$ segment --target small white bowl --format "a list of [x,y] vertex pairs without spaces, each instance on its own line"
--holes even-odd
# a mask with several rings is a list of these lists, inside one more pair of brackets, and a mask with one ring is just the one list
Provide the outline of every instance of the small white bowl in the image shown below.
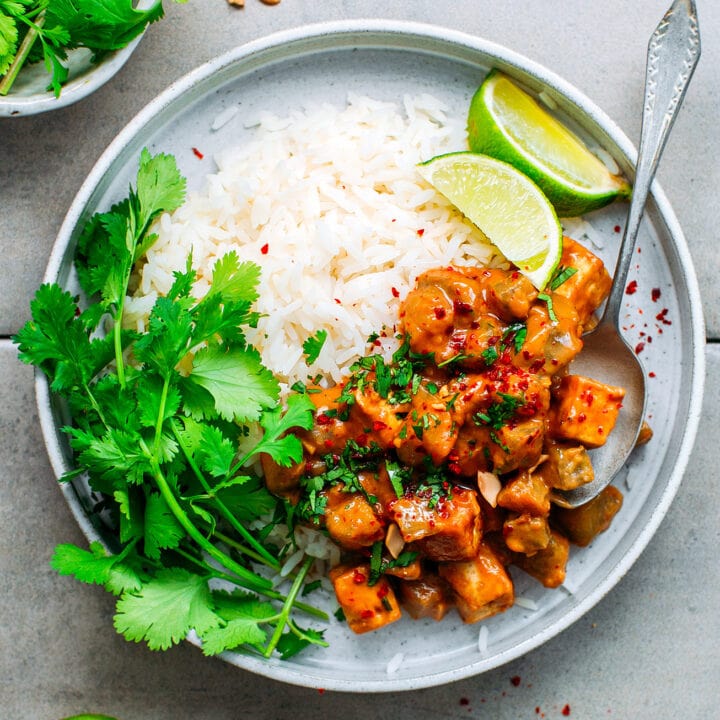
[[142,38],[142,33],[125,47],[109,54],[96,64],[91,63],[92,52],[84,48],[79,48],[69,52],[66,64],[69,70],[68,81],[63,85],[60,97],[55,97],[54,92],[48,89],[51,77],[42,61],[23,67],[7,96],[0,96],[0,117],[12,117],[32,115],[65,107],[82,99],[99,88],[115,75],[124,65]]

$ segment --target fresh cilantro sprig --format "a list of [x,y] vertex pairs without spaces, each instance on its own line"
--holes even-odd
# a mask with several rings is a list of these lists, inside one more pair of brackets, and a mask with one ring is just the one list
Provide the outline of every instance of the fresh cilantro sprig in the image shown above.
[[[52,391],[66,400],[73,421],[65,428],[77,465],[68,478],[84,471],[92,488],[102,494],[102,508],[116,520],[117,538],[112,553],[96,542],[88,550],[59,544],[51,563],[58,572],[103,586],[118,596],[115,626],[129,641],[145,641],[151,649],[164,649],[182,640],[192,629],[202,638],[204,653],[213,654],[245,645],[269,657],[276,650],[286,658],[309,643],[325,645],[321,632],[301,629],[292,617],[297,609],[323,619],[326,615],[297,599],[312,560],[306,561],[286,596],[274,588],[268,574],[279,571],[282,554],[266,542],[267,533],[255,528],[281,509],[249,466],[262,453],[287,466],[302,459],[302,447],[291,429],[312,427],[314,406],[306,394],[291,395],[281,407],[278,382],[246,340],[244,330],[257,322],[252,306],[256,298],[260,268],[229,253],[214,264],[209,291],[199,300],[192,294],[195,278],[191,257],[176,275],[167,295],[156,300],[143,333],[123,328],[130,273],[157,238],[149,231],[155,218],[178,207],[184,201],[185,184],[172,157],[141,152],[136,186],[122,203],[90,219],[79,240],[75,261],[79,280],[91,303],[82,309],[78,299],[54,283],[41,286],[31,304],[32,318],[14,338],[21,360],[39,367],[48,377]],[[239,591],[227,594],[215,590],[217,580],[233,584]],[[249,424],[263,432],[259,441],[248,444]]]
[[[161,19],[164,13],[162,0],[157,0],[147,9],[135,8],[133,0],[0,0],[0,95],[7,95],[21,70],[29,63],[43,62],[50,76],[50,88],[57,97],[68,77],[67,51],[82,47],[92,51],[92,61],[97,62],[110,52],[123,48],[144,31],[147,25]],[[188,0],[174,0],[182,4]]]

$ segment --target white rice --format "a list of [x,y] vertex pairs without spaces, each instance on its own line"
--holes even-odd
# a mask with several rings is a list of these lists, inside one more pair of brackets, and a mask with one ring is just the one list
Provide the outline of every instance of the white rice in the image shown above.
[[[392,336],[400,302],[423,270],[450,264],[498,264],[496,252],[457,211],[419,176],[415,165],[438,154],[467,149],[462,112],[448,118],[448,108],[432,96],[404,97],[400,106],[350,94],[346,108],[323,105],[281,117],[261,113],[254,136],[244,146],[227,149],[215,158],[219,171],[207,177],[205,190],[191,194],[182,208],[156,222],[157,240],[135,280],[136,288],[126,306],[128,322],[142,331],[155,298],[169,291],[173,270],[182,269],[191,250],[199,281],[195,290],[199,297],[207,291],[214,262],[231,250],[261,266],[260,298],[255,308],[265,316],[247,338],[260,349],[264,362],[287,384],[320,373],[337,381],[352,362],[367,351],[367,337],[384,329]],[[317,361],[308,368],[302,350],[303,341],[324,328],[329,334]]]
[[515,604],[518,606],[531,611],[538,611],[538,606],[536,602],[530,598],[528,598],[521,596],[516,596],[515,600]]
[[386,666],[386,674],[389,676],[396,674],[400,668],[403,662],[404,658],[404,653],[398,652],[390,659]]
[[488,628],[484,624],[480,628],[478,636],[478,649],[480,654],[484,656],[488,653],[489,632]]

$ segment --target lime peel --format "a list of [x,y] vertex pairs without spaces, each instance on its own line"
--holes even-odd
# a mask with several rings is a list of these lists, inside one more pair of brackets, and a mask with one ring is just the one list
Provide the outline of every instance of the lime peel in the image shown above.
[[472,99],[468,115],[468,137],[470,149],[475,152],[486,154],[509,163],[533,179],[541,188],[561,216],[573,216],[580,215],[608,204],[619,197],[629,197],[632,189],[625,179],[612,173],[599,158],[590,151],[581,139],[506,76],[494,69],[485,79]]
[[498,250],[522,272],[540,291],[546,286],[558,265],[562,251],[562,230],[553,206],[534,182],[509,164],[484,155],[468,152],[457,152],[434,157],[418,166],[420,174],[469,219]]

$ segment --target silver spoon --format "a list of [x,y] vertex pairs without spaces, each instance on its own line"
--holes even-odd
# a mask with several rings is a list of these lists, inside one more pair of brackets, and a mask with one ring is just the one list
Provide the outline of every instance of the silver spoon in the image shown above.
[[553,502],[564,507],[577,507],[597,496],[613,479],[622,467],[635,446],[645,413],[646,396],[644,371],[637,356],[622,336],[619,329],[628,273],[635,254],[635,244],[648,193],[662,152],[700,55],[700,41],[697,16],[694,0],[675,0],[650,38],[648,49],[641,137],[632,197],[625,231],[620,248],[611,291],[599,324],[583,338],[584,348],[572,365],[571,371],[625,388],[626,393],[616,426],[605,444],[590,452],[596,476],[593,481],[574,490],[553,492]]

